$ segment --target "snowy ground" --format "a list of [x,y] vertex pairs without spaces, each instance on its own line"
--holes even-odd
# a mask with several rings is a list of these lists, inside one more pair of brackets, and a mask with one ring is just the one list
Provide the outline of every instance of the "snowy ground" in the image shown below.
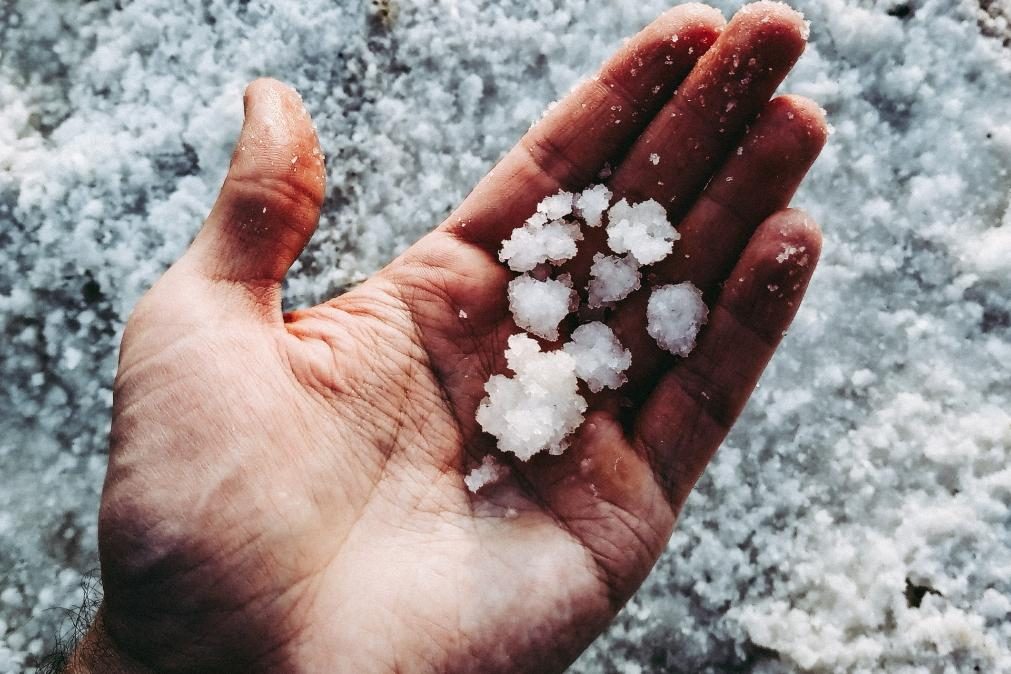
[[[706,671],[1011,671],[1011,250],[1011,60],[1008,0],[938,0],[797,0],[812,22],[812,45],[788,87],[819,100],[828,110],[837,132],[798,199],[827,230],[825,257],[802,313],[742,420],[691,499],[668,553],[621,617],[573,668],[577,672]],[[330,189],[324,224],[294,272],[287,295],[293,304],[325,298],[371,273],[442,218],[543,109],[665,6],[660,1],[549,0],[372,2],[229,0],[8,0],[0,4],[0,277],[0,672],[23,670],[50,648],[64,608],[80,602],[80,575],[96,568],[95,523],[109,419],[110,388],[120,330],[134,300],[182,250],[206,213],[223,173],[240,120],[242,84],[261,73],[287,79],[305,95],[330,160]]]

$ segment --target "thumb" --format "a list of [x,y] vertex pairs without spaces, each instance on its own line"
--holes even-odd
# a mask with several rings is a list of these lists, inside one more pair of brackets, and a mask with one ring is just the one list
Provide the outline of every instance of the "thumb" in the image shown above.
[[209,216],[187,254],[191,268],[210,279],[227,281],[259,289],[272,289],[278,285],[291,265],[301,252],[317,226],[325,187],[324,162],[312,121],[299,96],[293,89],[275,80],[259,79],[248,85],[244,98],[245,119],[224,184]]

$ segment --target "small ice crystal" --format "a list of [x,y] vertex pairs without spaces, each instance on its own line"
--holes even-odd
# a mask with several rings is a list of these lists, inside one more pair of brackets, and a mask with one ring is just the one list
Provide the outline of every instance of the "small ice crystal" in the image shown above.
[[584,190],[575,202],[575,213],[590,227],[599,227],[602,222],[602,216],[609,206],[612,193],[606,186],[598,184]]
[[647,307],[647,331],[656,341],[660,347],[675,355],[686,356],[694,349],[697,334],[708,318],[708,309],[702,297],[701,291],[689,281],[674,285],[666,285],[656,288],[651,295]]
[[804,246],[798,247],[789,244],[783,244],[781,251],[776,257],[776,261],[781,264],[790,258],[794,254],[799,252],[803,253],[806,249]]
[[615,253],[631,253],[640,264],[651,264],[662,260],[672,252],[674,242],[679,239],[680,235],[668,220],[666,212],[662,205],[652,199],[630,206],[625,198],[609,208],[608,217],[608,244]]
[[624,371],[631,365],[631,352],[624,348],[611,329],[601,322],[592,322],[581,326],[573,332],[571,341],[564,345],[563,350],[574,359],[576,376],[586,382],[590,390],[595,393],[605,388],[617,389],[627,381]]
[[508,473],[508,468],[498,463],[492,455],[486,455],[482,460],[481,464],[470,471],[464,478],[464,482],[468,490],[473,493],[477,493],[482,487],[496,483],[505,477]]
[[578,297],[573,288],[569,275],[563,274],[557,279],[538,280],[527,273],[512,280],[508,287],[508,296],[510,308],[516,323],[520,328],[545,339],[555,341],[558,337],[558,326],[564,317],[574,309],[578,302]]
[[613,256],[607,256],[601,253],[596,253],[590,271],[590,279],[588,285],[588,306],[593,309],[609,303],[620,301],[639,288],[641,279],[638,262],[631,254],[623,257]]
[[587,402],[579,395],[574,359],[563,351],[541,353],[538,343],[524,334],[510,336],[505,356],[509,368],[516,376],[493,375],[485,385],[486,396],[479,405],[476,418],[485,431],[497,438],[499,450],[511,452],[524,461],[543,450],[558,454],[566,448],[566,437],[582,423]]
[[499,255],[500,261],[507,262],[512,271],[531,271],[539,264],[546,262],[559,264],[575,256],[577,251],[577,242],[582,240],[583,236],[578,225],[564,220],[541,221],[547,217],[542,214],[535,214],[523,226],[513,230],[511,238],[503,242]]

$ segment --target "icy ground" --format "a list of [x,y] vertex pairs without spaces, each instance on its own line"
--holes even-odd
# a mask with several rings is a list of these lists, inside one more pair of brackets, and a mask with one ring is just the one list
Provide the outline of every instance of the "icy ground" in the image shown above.
[[[812,45],[788,85],[792,89],[825,105],[837,131],[797,201],[825,225],[826,252],[804,308],[750,406],[689,502],[668,553],[617,622],[574,666],[574,672],[1011,671],[1011,213],[1011,60],[1008,0],[937,0],[796,0],[812,23]],[[375,2],[228,0],[6,0],[0,4],[0,481],[0,671],[22,671],[50,648],[64,608],[80,602],[80,575],[97,568],[94,521],[103,471],[116,347],[124,320],[137,297],[182,250],[212,202],[240,123],[242,85],[258,74],[274,75],[293,83],[304,95],[330,159],[329,199],[322,227],[287,287],[292,304],[320,300],[364,278],[440,220],[543,109],[664,7],[662,1],[424,0]]]

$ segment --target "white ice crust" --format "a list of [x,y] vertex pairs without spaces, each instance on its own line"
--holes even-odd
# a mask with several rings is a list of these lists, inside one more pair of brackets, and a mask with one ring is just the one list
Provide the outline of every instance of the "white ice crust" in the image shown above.
[[[690,672],[727,670],[856,672],[1011,671],[1009,494],[1011,312],[1011,182],[1011,96],[1006,3],[914,2],[909,17],[888,15],[900,2],[790,0],[814,19],[811,43],[790,78],[789,89],[828,107],[835,131],[796,198],[825,229],[825,254],[799,313],[739,423],[707,469],[654,573],[620,616],[571,668],[572,674],[655,671],[666,656]],[[241,89],[255,73],[276,72],[304,95],[328,154],[325,221],[286,280],[286,304],[311,306],[363,281],[445,218],[545,106],[670,3],[557,1],[508,5],[484,0],[402,3],[387,32],[364,29],[377,4],[305,0],[255,12],[258,3],[206,2],[198,13],[176,0],[63,3],[14,0],[0,4],[4,24],[0,70],[0,250],[0,321],[6,330],[0,380],[6,415],[0,423],[0,595],[0,674],[24,672],[54,649],[67,607],[81,606],[81,581],[97,566],[96,503],[106,469],[112,376],[123,325],[138,298],[185,249],[216,198],[242,118]],[[646,176],[681,162],[674,148],[655,146],[660,166],[641,161]],[[916,608],[906,600],[907,583],[933,588]],[[320,64],[332,63],[340,51],[345,65],[320,80]],[[770,65],[742,58],[736,77]],[[466,304],[470,324],[481,327],[482,307]],[[636,122],[625,105],[617,130]],[[481,223],[467,215],[464,232],[475,233]],[[85,283],[102,296],[81,297]]]

